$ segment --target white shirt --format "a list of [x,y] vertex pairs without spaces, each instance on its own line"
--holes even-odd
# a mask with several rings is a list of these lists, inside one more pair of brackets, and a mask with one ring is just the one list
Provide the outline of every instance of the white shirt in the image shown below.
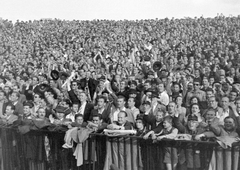
[[149,114],[151,110],[151,108],[144,113],[145,115],[149,115]]
[[156,108],[158,103],[157,102],[153,105],[152,106],[152,107],[153,113]]
[[103,106],[103,108],[99,110],[98,108],[97,112],[98,110],[98,114],[102,114],[105,108]]
[[75,122],[75,114],[73,112],[69,114],[66,116],[66,119],[70,119],[72,122]]
[[113,114],[113,121],[118,121],[118,113],[121,111],[125,111],[126,110],[125,106],[124,108],[120,110],[119,107]]
[[79,109],[79,114],[80,114],[84,115],[84,111],[87,103],[86,100],[81,106]]
[[223,111],[221,115],[217,112],[216,116],[217,114],[217,118],[219,118],[219,120],[220,124],[224,124],[224,119],[229,116],[229,109],[225,110],[227,111]]
[[140,114],[140,112],[138,108],[134,107],[130,109],[133,115],[134,119],[135,121],[136,119],[138,114]]

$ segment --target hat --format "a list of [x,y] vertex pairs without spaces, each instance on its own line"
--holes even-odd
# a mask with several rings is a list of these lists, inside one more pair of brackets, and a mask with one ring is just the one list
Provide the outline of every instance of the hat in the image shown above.
[[34,106],[34,104],[30,101],[24,101],[23,104],[23,106],[29,106],[31,108],[35,107]]
[[151,81],[152,86],[154,84],[156,84],[157,85],[161,83],[161,80],[157,78],[153,78]]
[[144,101],[142,105],[150,105],[152,104],[148,101]]
[[233,92],[238,94],[238,90],[237,89],[233,87],[230,93]]
[[60,79],[63,80],[67,79],[69,76],[70,75],[66,72],[60,72],[59,75]]
[[35,92],[33,93],[38,93],[43,95],[45,91],[46,91],[51,87],[47,84],[41,84],[37,86],[36,86],[33,91]]
[[152,59],[148,56],[145,56],[144,59],[144,61],[150,61]]
[[198,117],[195,115],[191,114],[189,115],[187,120],[190,121],[198,121]]
[[47,75],[43,73],[40,73],[39,76],[41,76],[45,78],[46,79],[47,79]]
[[153,91],[152,94],[152,98],[159,98],[158,92],[157,91]]
[[212,83],[214,84],[212,85],[218,84],[222,84],[218,81],[216,81]]
[[154,72],[153,71],[149,71],[148,74],[149,75],[153,75],[154,77]]
[[105,81],[106,80],[105,76],[101,76],[101,77],[97,79],[100,81]]
[[102,91],[102,94],[105,93],[109,94],[109,91],[105,89],[105,90]]
[[154,89],[150,88],[149,88],[145,90],[144,93],[145,95],[148,91],[149,92],[153,93],[154,91]]
[[71,113],[71,110],[68,108],[61,106],[57,106],[55,109],[56,112],[58,113],[62,113],[66,114],[66,115]]
[[128,91],[129,96],[131,94],[136,94],[137,96],[137,90],[131,89]]
[[235,79],[233,83],[233,85],[236,84],[240,84],[240,80],[239,79]]
[[34,64],[32,62],[28,62],[27,65],[31,67],[34,67]]
[[53,80],[58,80],[59,78],[59,72],[56,70],[52,70],[50,74]]
[[137,86],[137,82],[135,80],[131,80],[133,81],[130,81],[129,85],[134,84],[136,86]]

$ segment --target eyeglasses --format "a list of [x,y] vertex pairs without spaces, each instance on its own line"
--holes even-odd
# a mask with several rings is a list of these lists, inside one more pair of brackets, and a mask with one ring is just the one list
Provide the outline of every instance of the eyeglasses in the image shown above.
[[199,86],[201,84],[194,84],[194,86]]
[[72,84],[72,86],[77,86],[77,84]]

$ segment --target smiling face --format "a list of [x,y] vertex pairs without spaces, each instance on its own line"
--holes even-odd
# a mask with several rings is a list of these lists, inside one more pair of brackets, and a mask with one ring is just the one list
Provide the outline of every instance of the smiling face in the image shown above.
[[142,130],[144,128],[143,121],[139,119],[137,120],[136,121],[136,126],[138,130]]
[[224,126],[227,131],[231,131],[234,130],[235,126],[235,124],[234,119],[229,117],[230,118],[226,118],[224,121]]
[[167,129],[172,126],[170,122],[166,120],[164,120],[163,123],[164,129]]
[[118,121],[119,125],[122,125],[126,123],[126,116],[125,112],[119,112],[118,117]]
[[198,121],[192,120],[191,120],[187,122],[187,127],[188,125],[189,130],[195,131],[199,124]]

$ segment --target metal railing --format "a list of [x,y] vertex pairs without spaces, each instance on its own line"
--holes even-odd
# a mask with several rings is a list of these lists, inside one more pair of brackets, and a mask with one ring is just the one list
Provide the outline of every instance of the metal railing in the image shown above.
[[110,137],[100,134],[91,134],[89,138],[83,143],[81,156],[82,156],[83,163],[81,166],[77,166],[77,161],[73,155],[74,150],[72,148],[68,149],[63,148],[65,133],[42,131],[31,131],[28,133],[23,135],[19,133],[17,129],[7,128],[1,128],[0,131],[1,144],[0,153],[1,169],[4,170],[108,170],[113,167],[123,170],[161,170],[166,169],[166,163],[171,165],[171,168],[174,169],[176,163],[176,169],[179,170],[191,169],[200,170],[240,170],[238,162],[239,162],[239,144],[237,143],[233,145],[233,147],[226,149],[221,148],[216,142],[202,141],[165,140],[156,142],[150,140],[145,140],[140,137],[132,136],[126,136]]

